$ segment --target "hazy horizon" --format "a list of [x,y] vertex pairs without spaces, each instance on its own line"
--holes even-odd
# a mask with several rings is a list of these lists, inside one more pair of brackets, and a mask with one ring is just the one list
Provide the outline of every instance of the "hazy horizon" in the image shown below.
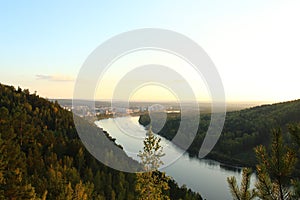
[[[300,99],[290,99],[292,100],[282,101],[243,101],[225,101],[226,104],[238,104],[245,105],[243,104],[257,105],[272,104],[286,102],[298,100]],[[164,103],[179,103],[176,101],[160,100],[154,101],[156,100],[152,101],[141,100],[139,101],[131,101],[129,102],[136,103],[155,103],[159,102]],[[89,101],[107,102],[111,102],[111,99],[78,99],[76,100]],[[63,101],[64,100],[71,101],[74,99],[70,98],[50,98],[44,97],[42,98],[46,98],[50,100],[59,100]],[[208,101],[201,101],[201,100],[196,102],[205,104],[209,104],[212,102]],[[126,100],[113,100],[115,101],[126,102]],[[188,103],[191,101],[183,101],[180,103]]]
[[[258,100],[260,99],[255,100],[249,99],[250,100],[245,99],[239,100],[225,100],[226,103],[235,104],[235,103],[242,104],[254,104],[259,105],[266,104],[270,104],[283,102],[292,101],[300,99],[300,97],[298,98],[291,99],[275,100],[263,100],[265,99]],[[43,91],[32,90],[32,89],[20,86],[21,85],[14,85],[7,83],[0,82],[0,83],[17,88],[19,87],[23,90],[25,89],[29,89],[30,93],[32,93],[36,92],[38,96],[52,100],[71,100],[74,98],[72,97],[53,97],[43,96]],[[142,100],[144,99],[139,100],[135,99],[136,100],[131,100],[131,102],[179,102],[176,100],[156,99],[150,100]],[[111,98],[102,98],[104,99],[98,98],[94,98],[96,99],[78,99],[81,100],[85,100],[94,101],[92,100],[99,101],[111,101]],[[202,100],[197,99],[197,102],[204,103],[209,103],[212,101],[206,99]],[[186,100],[182,102],[188,102],[192,100],[190,100]],[[117,100],[120,101],[127,101],[125,100]]]

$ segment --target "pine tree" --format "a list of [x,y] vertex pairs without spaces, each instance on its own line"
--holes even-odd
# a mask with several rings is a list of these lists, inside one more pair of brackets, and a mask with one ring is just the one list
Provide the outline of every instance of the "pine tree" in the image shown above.
[[255,148],[255,152],[258,160],[258,163],[256,167],[258,178],[258,182],[256,183],[256,187],[258,191],[258,197],[265,199],[280,200],[291,199],[292,192],[290,188],[291,180],[291,175],[294,169],[297,160],[296,155],[290,148],[286,147],[283,143],[282,134],[280,129],[274,129],[272,132],[273,135],[271,147],[271,151],[272,152],[268,153],[265,147],[261,145]]
[[290,133],[292,137],[294,142],[298,145],[299,148],[300,146],[300,124],[291,124],[290,126],[289,124],[288,130],[289,128],[289,133]]
[[[292,124],[287,128],[289,128],[289,132],[291,135],[293,139],[293,141],[296,145],[296,151],[300,152],[300,124]],[[294,188],[294,191],[293,198],[298,199],[300,199],[300,182],[299,178],[292,180],[292,184]]]
[[164,199],[170,199],[164,192],[169,190],[168,180],[170,179],[163,172],[159,172],[158,169],[163,163],[161,160],[161,157],[164,156],[163,150],[160,144],[161,139],[154,136],[150,126],[144,141],[144,147],[143,152],[140,151],[138,156],[141,158],[141,163],[143,164],[145,172],[141,173],[137,173],[137,177],[136,190],[138,194],[138,199],[144,200],[148,200],[157,199],[157,200]]
[[[227,179],[232,193],[233,199],[241,200],[256,194],[258,198],[269,200],[277,200],[298,199],[300,190],[296,189],[300,187],[299,182],[291,179],[291,176],[294,170],[297,161],[296,154],[292,149],[284,145],[283,142],[282,133],[280,129],[273,129],[272,132],[272,140],[270,152],[263,146],[261,145],[255,148],[255,151],[258,162],[256,166],[256,170],[258,179],[255,185],[256,191],[252,191],[252,194],[248,191],[250,182],[250,173],[249,169],[243,169],[243,178],[242,185],[241,189],[238,188],[235,177],[232,177]],[[293,185],[295,189],[295,193],[290,186]]]
[[21,154],[19,145],[18,145],[11,140],[5,140],[7,141],[2,140],[0,134],[0,195],[1,199],[5,199],[9,197],[9,199],[17,199],[32,200],[37,199],[34,187],[31,186],[31,184],[27,184],[26,180],[24,180],[24,154]]
[[[1,134],[0,136],[0,186],[4,184],[5,183],[4,180],[4,174],[5,166],[6,164],[4,159],[3,152],[4,147],[2,137],[1,139]],[[0,199],[4,199],[4,189],[3,191],[1,187],[0,189]]]
[[251,174],[252,172],[250,168],[244,168],[242,173],[242,177],[241,188],[238,187],[237,182],[235,177],[229,177],[228,176],[227,181],[229,185],[232,196],[234,200],[251,200],[255,198],[256,197],[256,193],[255,189],[251,190],[250,189],[250,182]]
[[88,198],[88,194],[86,193],[86,189],[84,185],[83,186],[82,181],[79,182],[81,183],[76,184],[74,193],[73,198],[75,200],[87,200]]
[[70,182],[69,183],[65,185],[64,190],[62,193],[60,193],[59,199],[72,200],[73,198],[73,192],[74,192]]

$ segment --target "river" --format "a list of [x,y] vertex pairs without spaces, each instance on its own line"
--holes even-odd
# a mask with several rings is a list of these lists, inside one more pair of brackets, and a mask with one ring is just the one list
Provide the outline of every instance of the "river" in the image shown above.
[[[235,176],[240,184],[241,176],[240,168],[233,168],[230,170],[221,166],[219,162],[204,159],[192,158],[186,153],[182,152],[182,150],[174,145],[166,139],[157,135],[155,135],[161,138],[161,144],[167,152],[166,155],[171,154],[171,158],[178,157],[176,161],[160,170],[165,171],[167,175],[171,176],[180,185],[186,185],[186,187],[191,189],[200,193],[203,199],[214,200],[228,200],[232,199],[226,179],[231,176]],[[116,143],[121,145],[128,156],[132,157],[134,159],[139,160],[137,154],[143,147],[143,139],[146,135],[145,127],[138,123],[139,115],[134,117],[125,117],[105,119],[95,122],[97,126],[108,132],[111,137],[116,138]],[[254,183],[255,178],[253,175],[251,183]],[[166,160],[162,160],[166,163],[170,163],[170,160]],[[127,131],[130,130],[130,133]]]

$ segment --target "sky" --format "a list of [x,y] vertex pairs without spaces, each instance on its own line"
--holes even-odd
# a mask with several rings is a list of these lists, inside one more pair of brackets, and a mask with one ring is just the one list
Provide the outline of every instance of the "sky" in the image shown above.
[[[226,100],[235,102],[242,101],[275,102],[291,100],[300,98],[299,88],[300,80],[299,76],[300,68],[300,28],[299,24],[300,14],[300,0],[248,0],[242,1],[234,0],[193,1],[189,0],[141,1],[134,0],[130,1],[48,1],[0,1],[0,83],[27,88],[32,92],[36,91],[41,96],[49,98],[72,98],[75,80],[83,64],[92,51],[111,37],[127,31],[143,28],[159,28],[172,30],[185,35],[199,44],[207,53],[213,61],[219,73],[224,85]],[[158,98],[176,98],[165,88],[151,88],[147,86],[132,94],[132,98],[141,99],[148,93],[157,93]],[[102,99],[108,99],[113,91],[112,77],[107,76],[107,82],[103,82],[95,98]],[[192,86],[195,90],[201,88],[196,95],[199,100],[209,100],[209,89],[202,89],[206,84],[191,82]],[[193,74],[186,72],[184,76],[193,81]],[[116,73],[119,67],[125,66],[124,61],[122,65],[115,64],[116,70],[112,74]]]

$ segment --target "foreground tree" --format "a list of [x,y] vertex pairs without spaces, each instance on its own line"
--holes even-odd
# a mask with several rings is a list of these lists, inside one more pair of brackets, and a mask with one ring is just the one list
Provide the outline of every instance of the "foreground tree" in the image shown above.
[[232,196],[234,200],[251,200],[255,198],[256,197],[256,193],[255,189],[250,190],[250,181],[252,170],[249,168],[244,168],[242,174],[242,178],[241,187],[239,188],[235,177],[229,177],[228,176],[227,181],[229,185]]
[[258,191],[258,197],[265,199],[278,199],[283,200],[292,198],[292,192],[290,188],[291,184],[291,175],[295,168],[296,162],[297,160],[295,152],[290,149],[283,144],[282,134],[280,129],[275,129],[272,131],[273,139],[272,137],[271,151],[272,152],[268,153],[265,147],[261,145],[255,148],[255,152],[258,160],[258,163],[256,167],[258,178],[258,182],[256,183],[256,187]]
[[147,135],[144,141],[144,147],[143,152],[140,151],[138,156],[141,158],[141,163],[143,164],[145,172],[137,173],[137,179],[136,190],[139,195],[138,199],[144,200],[148,200],[157,199],[157,200],[164,199],[170,199],[166,193],[169,189],[168,181],[169,177],[166,176],[164,172],[159,172],[158,169],[163,163],[161,160],[161,157],[164,156],[163,150],[160,144],[161,139],[154,136],[150,125],[149,131],[148,129]]
[[[236,200],[252,199],[256,196],[261,199],[272,200],[278,200],[299,199],[299,192],[297,188],[300,188],[299,182],[292,179],[292,174],[295,168],[297,160],[296,153],[290,148],[286,146],[283,142],[282,133],[280,129],[272,129],[272,138],[271,147],[268,152],[265,147],[261,145],[255,148],[255,151],[258,162],[256,166],[257,177],[258,179],[255,185],[256,191],[252,190],[252,192],[249,191],[250,179],[250,175],[251,173],[249,169],[243,169],[243,179],[241,189],[238,188],[235,177],[227,178],[233,198]],[[294,185],[295,190],[291,189],[291,185]]]

